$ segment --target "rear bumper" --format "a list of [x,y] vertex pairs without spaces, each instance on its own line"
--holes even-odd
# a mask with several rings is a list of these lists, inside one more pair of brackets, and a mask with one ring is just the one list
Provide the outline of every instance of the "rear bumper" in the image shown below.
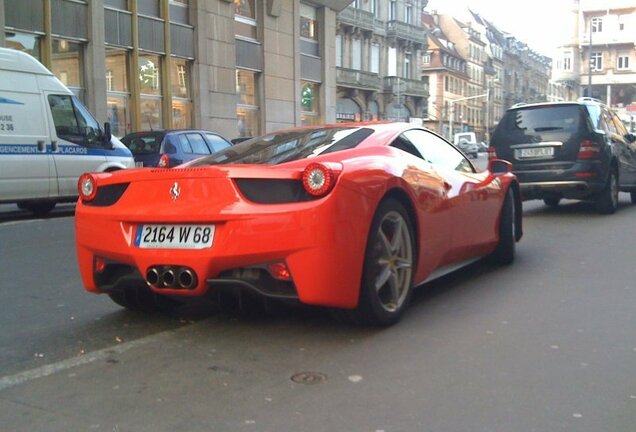
[[[296,299],[306,304],[351,308],[357,304],[370,215],[364,213],[373,209],[362,195],[341,188],[338,196],[331,196],[317,201],[287,205],[271,206],[244,204],[241,214],[228,214],[220,221],[218,213],[209,215],[209,222],[217,226],[212,248],[199,250],[141,249],[133,241],[139,218],[116,208],[91,208],[80,203],[76,209],[76,246],[80,269],[85,289],[97,293],[109,292],[117,287],[119,277],[132,277],[143,281],[149,270],[156,267],[181,269],[186,267],[194,272],[197,284],[186,289],[176,287],[164,288],[150,287],[156,292],[164,295],[193,297],[207,295],[216,289],[231,288],[245,289],[269,297]],[[192,216],[196,214],[196,223],[203,223],[206,219],[205,215],[184,211],[181,218],[169,217],[159,207],[155,213],[147,215],[147,222],[182,223],[193,223]],[[291,275],[291,282],[279,283],[263,270],[268,263],[285,262]],[[122,276],[100,278],[96,273],[97,259],[122,266]]]
[[600,161],[581,161],[566,169],[521,169],[512,171],[517,175],[524,200],[535,199],[541,199],[548,195],[574,199],[586,199],[601,191],[605,184],[607,170]]

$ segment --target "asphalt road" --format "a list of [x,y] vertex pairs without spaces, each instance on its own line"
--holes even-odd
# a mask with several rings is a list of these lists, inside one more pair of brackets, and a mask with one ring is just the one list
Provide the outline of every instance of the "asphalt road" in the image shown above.
[[569,201],[553,210],[536,201],[524,203],[525,236],[518,245],[516,263],[505,268],[479,263],[418,289],[404,320],[388,329],[362,328],[335,323],[321,310],[303,309],[276,316],[221,314],[206,305],[187,308],[172,316],[148,316],[126,313],[104,297],[83,292],[74,256],[72,210],[47,219],[0,215],[0,430],[17,431],[395,431],[483,432],[540,431],[633,432],[636,428],[636,291],[634,287],[636,254],[630,241],[636,237],[636,207],[629,204],[629,195],[621,194],[620,210],[613,216],[598,216],[590,205]]

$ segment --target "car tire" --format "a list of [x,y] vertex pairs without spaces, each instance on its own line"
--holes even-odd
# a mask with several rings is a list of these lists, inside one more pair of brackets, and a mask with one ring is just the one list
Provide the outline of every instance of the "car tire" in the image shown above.
[[130,285],[121,289],[114,290],[107,294],[113,302],[131,311],[149,313],[165,313],[173,310],[180,305],[176,300],[160,295],[155,293],[146,286],[141,284]]
[[615,213],[618,207],[618,195],[619,191],[618,176],[615,169],[611,169],[606,183],[595,201],[597,211],[602,214],[611,214]]
[[499,226],[499,241],[496,248],[491,256],[494,262],[501,265],[508,265],[512,264],[515,258],[516,250],[516,243],[515,202],[513,190],[508,189],[501,211]]
[[349,314],[345,313],[339,315],[344,316],[350,315],[357,324],[387,326],[398,322],[409,302],[413,286],[414,269],[416,261],[416,252],[414,232],[409,215],[401,203],[393,199],[386,199],[379,205],[373,220],[367,241],[358,307]]
[[544,203],[548,206],[553,208],[558,206],[561,200],[561,197],[557,196],[547,196],[543,198]]

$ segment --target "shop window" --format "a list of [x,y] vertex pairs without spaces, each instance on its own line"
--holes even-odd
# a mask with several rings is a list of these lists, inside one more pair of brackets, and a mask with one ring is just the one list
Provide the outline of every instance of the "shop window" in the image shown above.
[[5,42],[7,47],[28,53],[32,56],[41,61],[40,38],[36,35],[26,33],[14,32],[7,32],[5,36]]
[[172,117],[173,127],[178,128],[189,128],[192,124],[192,111],[191,84],[190,80],[191,62],[184,59],[176,58],[172,58],[171,65],[170,81],[171,85],[173,99],[172,100]]
[[139,64],[138,76],[140,87],[140,111],[141,115],[140,122],[142,129],[151,129],[153,130],[162,128],[163,124],[161,96],[161,85],[160,62],[160,56],[144,54],[139,56],[138,64]]
[[317,42],[319,39],[319,28],[317,18],[317,12],[316,8],[305,4],[300,4],[300,31],[301,37],[313,40]]
[[256,40],[257,38],[257,24],[256,5],[255,0],[234,0],[235,24],[235,36],[244,37],[249,39]]
[[236,111],[237,115],[237,132],[239,137],[244,137],[257,136],[259,133],[259,105],[257,84],[258,76],[257,72],[242,70],[236,70],[236,91],[238,98],[238,102]]
[[82,86],[83,80],[83,44],[63,39],[53,39],[52,44],[51,71],[75,94],[83,100],[83,90]]
[[302,125],[316,125],[321,123],[320,113],[319,84],[317,83],[306,81],[301,81],[301,121]]
[[106,70],[107,102],[107,112],[108,120],[111,125],[111,133],[117,137],[122,137],[131,132],[129,103],[130,97],[128,82],[128,60],[129,56],[128,51],[106,48]]

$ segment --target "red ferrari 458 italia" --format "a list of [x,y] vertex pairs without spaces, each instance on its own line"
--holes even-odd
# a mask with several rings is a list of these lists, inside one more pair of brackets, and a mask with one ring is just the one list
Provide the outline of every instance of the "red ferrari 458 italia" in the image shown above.
[[414,287],[486,256],[506,265],[514,261],[515,244],[522,236],[521,202],[518,183],[508,162],[491,160],[487,171],[478,171],[464,154],[434,132],[404,123],[366,124],[357,123],[295,128],[258,137],[172,169],[136,169],[105,173],[86,173],[80,179],[75,223],[77,252],[83,283],[88,291],[108,294],[118,305],[135,310],[165,309],[177,304],[179,297],[195,297],[226,292],[255,294],[261,297],[331,307],[339,316],[361,323],[387,325],[400,320]]

